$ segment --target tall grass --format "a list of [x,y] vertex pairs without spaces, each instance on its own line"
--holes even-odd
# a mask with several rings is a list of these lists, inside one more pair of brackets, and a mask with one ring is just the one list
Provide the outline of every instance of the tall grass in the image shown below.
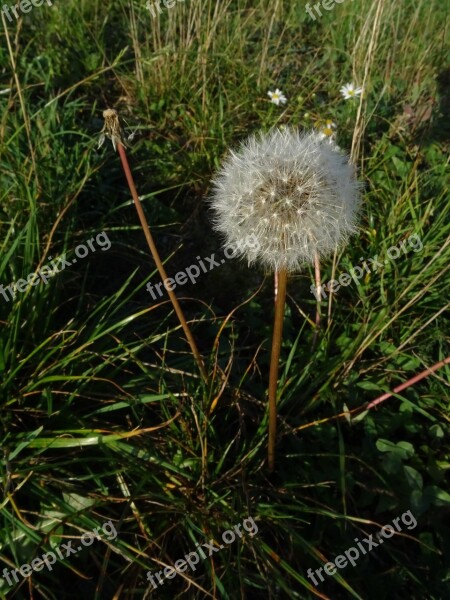
[[[24,579],[11,590],[0,578],[0,594],[6,598],[334,598],[446,598],[449,572],[446,475],[450,462],[448,443],[448,366],[376,408],[349,421],[332,417],[360,406],[449,355],[448,298],[449,279],[448,126],[443,115],[448,91],[445,37],[448,32],[445,7],[440,1],[347,0],[313,23],[300,3],[277,0],[182,1],[153,19],[141,1],[70,0],[35,9],[20,23],[3,22],[0,65],[1,284],[8,286],[65,251],[69,259],[76,245],[104,229],[113,245],[7,302],[0,296],[0,386],[2,439],[1,568],[18,568],[70,538],[74,541],[111,518],[119,532],[115,541],[98,541],[75,556]],[[233,261],[211,271],[179,296],[214,380],[208,389],[202,384],[168,300],[153,301],[145,290],[146,281],[157,280],[114,151],[96,151],[103,108],[116,108],[138,132],[130,157],[143,206],[163,257],[173,273],[218,250],[220,242],[211,232],[204,198],[213,172],[229,146],[252,131],[288,123],[309,128],[318,119],[332,118],[337,124],[338,145],[352,152],[365,187],[365,209],[360,235],[335,259],[322,265],[322,281],[328,281],[367,257],[385,259],[387,250],[416,232],[424,247],[394,260],[323,301],[323,329],[312,351],[316,302],[309,288],[315,282],[312,269],[293,279],[288,300],[280,376],[278,471],[270,478],[264,466],[267,431],[265,390],[273,301],[270,279]],[[353,544],[410,508],[419,522],[410,537],[397,536],[316,589],[306,575]],[[188,572],[153,590],[145,571],[159,570],[251,515],[259,527],[258,535],[235,542]],[[343,102],[338,87],[351,80],[365,88],[360,103]],[[285,107],[270,105],[266,92],[279,86],[289,99]]]

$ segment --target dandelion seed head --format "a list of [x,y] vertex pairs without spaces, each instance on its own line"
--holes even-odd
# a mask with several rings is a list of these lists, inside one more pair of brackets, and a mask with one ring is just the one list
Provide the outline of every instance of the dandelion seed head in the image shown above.
[[[226,158],[221,169],[213,180],[213,192],[210,199],[215,229],[224,236],[224,244],[234,244],[239,248],[238,255],[245,257],[249,264],[258,263],[270,270],[285,268],[289,271],[296,271],[307,263],[312,263],[316,254],[326,256],[344,244],[356,229],[356,221],[360,205],[360,183],[356,180],[354,167],[349,162],[347,156],[317,132],[299,133],[296,129],[286,128],[252,136]],[[248,239],[254,239],[256,244],[245,244]]]

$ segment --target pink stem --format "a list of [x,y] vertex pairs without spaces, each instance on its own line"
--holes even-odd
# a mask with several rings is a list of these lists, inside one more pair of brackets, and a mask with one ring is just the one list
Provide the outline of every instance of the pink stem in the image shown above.
[[376,399],[370,402],[364,409],[367,410],[373,408],[384,401],[393,396],[394,393],[397,393],[407,388],[421,380],[425,378],[440,368],[447,364],[450,364],[450,356],[443,360],[410,379],[404,383],[394,388],[392,392],[388,392],[382,395]]

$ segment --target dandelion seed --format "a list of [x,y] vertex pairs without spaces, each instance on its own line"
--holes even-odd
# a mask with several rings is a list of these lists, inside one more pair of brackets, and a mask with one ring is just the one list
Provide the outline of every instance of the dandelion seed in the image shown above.
[[345,99],[347,100],[358,96],[362,94],[362,88],[360,87],[355,87],[353,83],[348,83],[346,84],[340,88],[340,92],[344,98]]
[[127,140],[129,141],[133,141],[135,137],[138,130],[138,127],[137,127],[128,135]]

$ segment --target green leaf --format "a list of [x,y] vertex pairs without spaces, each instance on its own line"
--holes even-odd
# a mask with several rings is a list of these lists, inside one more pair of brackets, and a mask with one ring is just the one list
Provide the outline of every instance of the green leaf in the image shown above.
[[360,381],[362,382],[357,382],[355,385],[360,388],[365,390],[374,391],[378,391],[382,390],[382,389],[379,384],[374,383],[369,381]]
[[424,493],[429,500],[436,506],[450,506],[450,494],[437,486],[427,486],[424,491]]
[[440,439],[444,437],[444,432],[440,425],[438,424],[433,424],[429,429],[430,434],[437,439]]
[[391,453],[387,453],[383,459],[382,464],[385,471],[390,474],[394,474],[398,473],[402,465],[402,461],[399,455],[394,453],[389,452]]
[[407,465],[406,464],[403,468],[409,484],[412,488],[422,490],[423,486],[423,479],[421,474],[415,469]]
[[12,460],[25,448],[30,445],[33,440],[43,431],[43,425],[37,429],[27,434],[25,440],[18,445],[15,450],[10,453],[7,460]]
[[95,500],[80,495],[75,493],[63,493],[63,497],[67,504],[72,507],[76,511],[81,511],[95,504]]
[[397,447],[402,449],[404,452],[404,456],[405,458],[409,458],[413,456],[415,452],[413,445],[410,443],[405,441],[401,441],[397,443]]
[[382,452],[392,452],[398,454],[402,460],[410,458],[414,455],[414,447],[409,442],[405,442],[401,441],[396,444],[388,440],[382,439],[378,439],[376,443],[377,449]]

